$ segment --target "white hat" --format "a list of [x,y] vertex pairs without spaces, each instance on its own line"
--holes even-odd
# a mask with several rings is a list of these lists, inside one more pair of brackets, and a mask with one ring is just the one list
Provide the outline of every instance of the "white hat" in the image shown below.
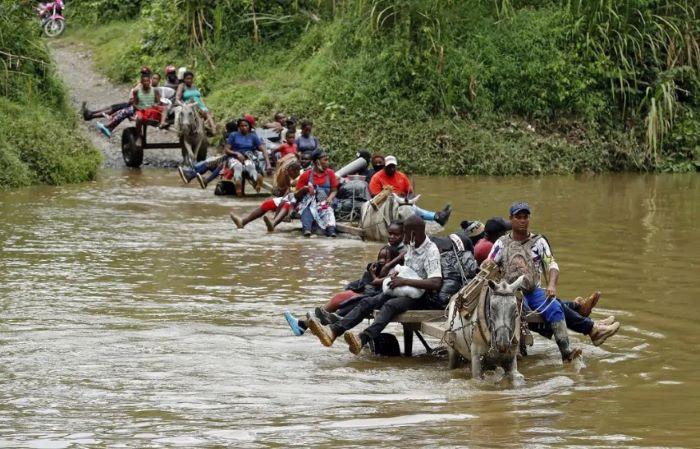
[[390,156],[392,155],[385,157],[385,166],[393,165],[396,166],[397,164],[397,160],[395,156]]

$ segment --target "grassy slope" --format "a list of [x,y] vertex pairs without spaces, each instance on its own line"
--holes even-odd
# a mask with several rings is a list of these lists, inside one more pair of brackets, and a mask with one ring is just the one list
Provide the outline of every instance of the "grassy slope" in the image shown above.
[[[263,120],[279,110],[301,117],[312,118],[316,124],[316,133],[338,163],[350,159],[358,148],[366,147],[373,151],[397,155],[408,172],[457,175],[466,174],[534,174],[635,169],[641,164],[635,145],[625,134],[610,129],[596,130],[583,125],[581,120],[552,122],[544,130],[537,122],[529,123],[512,115],[479,114],[475,118],[453,115],[431,115],[410,96],[395,96],[390,87],[371,82],[373,78],[391,76],[379,60],[367,60],[374,55],[346,53],[337,55],[337,40],[343,38],[343,31],[334,23],[315,27],[287,48],[270,45],[227,49],[215,60],[215,68],[192,56],[174,55],[143,56],[140,45],[143,22],[111,23],[73,33],[71,39],[87,43],[93,47],[96,67],[115,80],[133,80],[139,66],[144,65],[160,68],[171,61],[194,68],[198,75],[197,84],[207,92],[207,101],[220,123],[248,112]],[[479,101],[508,101],[508,96],[518,96],[518,85],[489,86],[493,92],[500,89],[500,95],[480,95],[486,90],[480,87]],[[535,72],[523,75],[522,83],[529,86],[547,74]],[[497,82],[506,78],[499,72],[489,78]],[[535,86],[547,91],[546,83]]]
[[101,161],[101,154],[80,132],[73,118],[73,112],[67,109],[56,111],[35,103],[19,104],[0,97],[0,116],[3,124],[0,128],[0,189],[21,187],[39,183],[56,185],[68,183],[82,182],[94,179]]
[[15,35],[3,34],[6,43],[12,36],[19,42],[27,41],[28,45],[8,49],[23,56],[28,49],[34,51],[25,59],[20,59],[20,63],[11,67],[15,70],[6,72],[7,78],[3,94],[0,98],[0,190],[38,184],[61,184],[93,180],[101,163],[101,153],[81,134],[76,120],[75,113],[66,100],[66,90],[56,74],[52,63],[41,63],[51,59],[43,40],[30,33],[31,27],[22,22],[20,16],[17,29],[6,31]]

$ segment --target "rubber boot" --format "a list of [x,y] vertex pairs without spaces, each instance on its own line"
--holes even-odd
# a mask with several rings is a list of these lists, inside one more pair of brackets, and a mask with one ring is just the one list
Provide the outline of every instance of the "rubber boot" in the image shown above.
[[582,352],[580,348],[571,348],[568,335],[566,324],[564,320],[554,322],[550,323],[551,327],[553,331],[553,335],[562,356],[563,361],[570,362],[581,355]]

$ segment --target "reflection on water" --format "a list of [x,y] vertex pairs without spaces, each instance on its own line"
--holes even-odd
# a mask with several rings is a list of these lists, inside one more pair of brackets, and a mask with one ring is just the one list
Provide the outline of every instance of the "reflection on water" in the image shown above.
[[228,207],[253,208],[256,202],[216,198],[209,192],[179,186],[173,173],[155,170],[140,172],[104,172],[100,181],[78,186],[27,189],[0,194],[0,447],[152,446],[311,447],[402,447],[412,441],[436,447],[553,446],[604,447],[662,446],[699,447],[696,419],[700,398],[695,349],[700,342],[695,318],[699,249],[696,224],[700,218],[700,177],[694,176],[613,175],[597,177],[417,179],[423,191],[422,206],[436,209],[449,200],[455,209],[452,228],[462,219],[503,215],[511,201],[525,198],[533,207],[532,228],[548,236],[562,269],[560,294],[568,298],[598,289],[605,293],[594,317],[615,314],[624,325],[619,335],[598,349],[581,337],[574,337],[583,346],[587,365],[579,372],[561,366],[555,344],[540,338],[520,369],[527,381],[521,388],[473,382],[464,370],[448,371],[444,360],[421,354],[409,360],[351,356],[342,342],[326,350],[312,336],[292,337],[281,316],[283,309],[303,312],[328,298],[372,259],[380,246],[349,239],[302,239],[292,231],[267,235],[261,222],[236,232],[227,217]]

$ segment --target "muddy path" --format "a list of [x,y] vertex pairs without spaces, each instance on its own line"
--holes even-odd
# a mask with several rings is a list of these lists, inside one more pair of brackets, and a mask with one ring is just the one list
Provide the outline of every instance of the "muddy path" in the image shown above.
[[[68,88],[72,105],[80,112],[81,102],[86,102],[88,109],[98,109],[116,103],[125,102],[128,97],[130,86],[123,84],[115,84],[97,72],[93,66],[92,53],[88,48],[60,43],[51,44],[51,49],[60,74]],[[125,168],[121,152],[121,134],[123,129],[133,124],[127,120],[118,126],[110,139],[106,138],[96,130],[95,125],[98,120],[84,121],[80,118],[87,135],[97,148],[101,150],[104,156],[104,167],[113,168]],[[175,167],[181,159],[180,149],[154,149],[145,151],[143,167]],[[149,128],[149,142],[163,141],[174,142],[177,138],[173,131],[161,131],[154,128]]]

